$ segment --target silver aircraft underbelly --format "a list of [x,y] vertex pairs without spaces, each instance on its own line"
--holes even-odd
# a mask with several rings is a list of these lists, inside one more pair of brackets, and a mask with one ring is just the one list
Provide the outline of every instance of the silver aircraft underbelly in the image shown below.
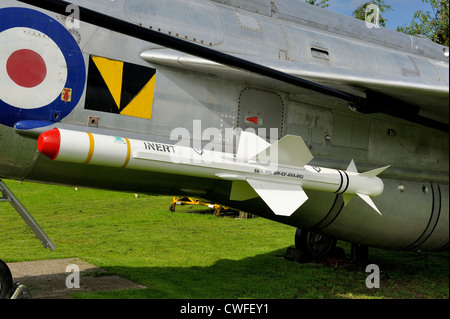
[[383,216],[376,214],[363,201],[353,200],[345,208],[342,195],[306,190],[309,200],[290,217],[276,216],[260,198],[241,202],[228,200],[232,182],[163,173],[123,170],[94,166],[85,166],[80,164],[54,163],[48,166],[48,161],[41,158],[35,168],[36,173],[30,174],[30,181],[48,182],[68,185],[92,187],[139,193],[176,195],[193,195],[279,222],[320,232],[351,242],[376,247],[392,249],[431,250],[443,249],[448,243],[448,185],[432,183],[384,179],[384,193],[374,200]]
[[[84,89],[75,108],[63,119],[51,118],[51,113],[40,116],[36,121],[29,117],[23,119],[19,107],[14,125],[0,124],[0,178],[89,187],[141,193],[196,196],[286,224],[319,232],[350,242],[389,249],[436,250],[448,246],[449,224],[449,191],[448,187],[449,155],[448,133],[383,114],[363,114],[350,110],[345,102],[284,83],[208,61],[81,22],[81,27],[70,31],[80,48],[86,72]],[[276,1],[276,7],[269,1],[246,1],[242,8],[233,7],[236,1],[183,1],[179,0],[151,1],[142,0],[96,1],[78,0],[74,3],[150,29],[240,57],[362,96],[371,91],[405,101],[420,109],[420,115],[448,124],[448,48],[436,45],[427,40],[407,36],[384,29],[367,28],[362,22],[290,0]],[[156,171],[143,171],[52,161],[38,152],[36,145],[38,135],[55,127],[65,129],[171,144],[179,143],[179,136],[171,133],[181,128],[188,132],[191,146],[203,148],[208,145],[231,153],[236,152],[237,135],[226,135],[226,130],[253,129],[271,143],[289,134],[301,136],[314,156],[312,165],[344,170],[353,158],[362,172],[391,164],[380,177],[384,183],[384,192],[373,200],[383,215],[375,214],[362,200],[354,199],[345,207],[343,195],[306,190],[309,200],[289,217],[275,215],[260,197],[241,202],[229,200],[232,185],[230,181],[163,173]],[[138,70],[153,75],[152,90],[148,90],[150,113],[124,106],[120,111],[91,106],[102,99],[108,87],[99,85],[95,73],[101,74],[104,68],[113,68],[121,63],[131,70]],[[9,7],[32,8],[12,0],[4,0],[0,5],[0,9]],[[63,25],[66,17],[45,11],[46,15]],[[211,140],[207,128],[217,129],[222,133],[218,139]],[[135,80],[132,71],[122,76],[123,85]],[[106,104],[118,100],[113,92]]]

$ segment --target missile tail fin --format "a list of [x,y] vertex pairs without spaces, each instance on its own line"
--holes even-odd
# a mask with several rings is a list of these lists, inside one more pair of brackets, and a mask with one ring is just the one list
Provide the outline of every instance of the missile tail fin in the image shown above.
[[[356,195],[357,195],[362,199],[372,208],[380,215],[382,215],[378,208],[376,206],[372,199],[368,195],[360,193],[356,193]],[[354,197],[354,195],[348,194],[343,194],[344,206],[345,207],[349,204],[350,200]]]
[[369,171],[362,173],[358,173],[358,172],[357,168],[353,159],[352,159],[346,171],[349,172],[357,173],[361,176],[368,177],[370,178],[375,177],[380,174],[384,171],[390,167],[390,166],[391,165],[380,168]]
[[253,179],[247,179],[247,181],[250,185],[276,215],[285,216],[291,216],[308,198],[308,197],[300,185],[280,183],[268,181],[264,181]]
[[378,209],[373,201],[369,196],[365,194],[357,193],[358,196],[362,199],[371,207],[380,215],[382,215],[380,211]]
[[384,167],[372,170],[367,172],[361,173],[358,175],[368,177],[370,178],[375,177],[380,174],[384,171],[390,167],[390,165]]
[[246,200],[255,198],[260,196],[255,192],[255,191],[249,184],[247,181],[243,180],[233,180],[230,195],[230,200],[240,201],[244,201]]
[[358,173],[354,160],[352,159],[346,171],[349,172],[351,172]]
[[346,207],[349,203],[350,201],[354,196],[355,195],[343,194],[344,203],[344,207]]

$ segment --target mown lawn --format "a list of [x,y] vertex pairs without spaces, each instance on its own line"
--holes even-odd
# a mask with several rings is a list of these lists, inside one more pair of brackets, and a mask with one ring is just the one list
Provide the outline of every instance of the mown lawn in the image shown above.
[[[73,188],[6,181],[11,188],[37,220],[58,247],[53,253],[44,248],[9,204],[0,202],[0,258],[9,262],[76,257],[148,287],[147,289],[96,293],[74,293],[73,298],[97,298],[232,299],[236,298],[283,299],[449,299],[449,252],[430,253],[398,252],[370,249],[370,262],[379,265],[381,272],[380,289],[368,289],[364,283],[368,275],[363,267],[338,268],[321,265],[296,263],[282,259],[287,248],[294,245],[294,228],[260,218],[251,219],[219,218],[207,214],[187,213],[199,208],[191,207],[177,207],[176,213],[168,210],[172,197],[140,195],[138,199],[132,194]],[[349,244],[339,242],[340,246],[349,251]]]

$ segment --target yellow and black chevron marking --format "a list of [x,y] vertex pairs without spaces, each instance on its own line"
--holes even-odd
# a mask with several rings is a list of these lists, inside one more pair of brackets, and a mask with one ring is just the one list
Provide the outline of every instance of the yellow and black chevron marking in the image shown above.
[[120,61],[111,60],[104,57],[90,56],[89,69],[85,109],[118,114],[148,119],[151,119],[155,82],[155,78],[156,70],[154,69]]

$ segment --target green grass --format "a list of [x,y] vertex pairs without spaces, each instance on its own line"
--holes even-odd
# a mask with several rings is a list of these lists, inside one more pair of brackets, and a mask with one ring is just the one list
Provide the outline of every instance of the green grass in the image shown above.
[[[389,298],[410,299],[449,299],[449,252],[430,253],[396,252],[370,249],[370,262],[379,265],[381,272],[381,289],[369,289],[364,285],[367,275],[362,267],[338,268],[312,264],[298,264],[281,258],[288,247],[293,246],[295,229],[291,227],[260,218],[252,219],[217,218],[211,215],[186,213],[199,208],[177,206],[176,212],[169,212],[171,197],[141,195],[138,199],[132,194],[71,188],[5,181],[33,215],[58,247],[53,253],[44,248],[9,204],[0,202],[0,257],[7,262],[77,257],[124,277],[148,287],[147,289],[96,293],[73,293],[75,298],[236,298],[261,298],[293,299],[300,298],[385,299]],[[349,244],[338,242],[348,252]]]

